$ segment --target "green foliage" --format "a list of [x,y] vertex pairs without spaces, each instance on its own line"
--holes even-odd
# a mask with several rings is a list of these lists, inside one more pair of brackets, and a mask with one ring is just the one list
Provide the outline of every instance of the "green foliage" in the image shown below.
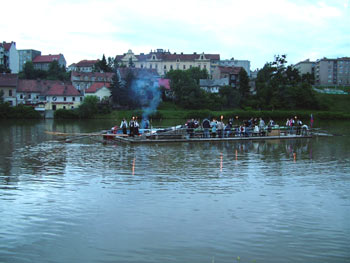
[[0,67],[0,73],[11,73],[11,70],[6,67],[5,65],[1,64]]
[[79,106],[78,110],[78,114],[80,118],[91,118],[95,115],[94,114],[98,113],[98,106],[99,100],[97,96],[86,96],[84,99],[83,103]]
[[220,87],[219,93],[222,99],[222,105],[226,108],[238,108],[242,97],[241,92],[236,89],[235,89],[230,86],[225,86],[221,88]]
[[2,90],[0,90],[0,104],[3,103],[4,103],[4,91]]
[[249,78],[247,72],[242,68],[239,73],[239,94],[242,102],[243,102],[248,99],[248,98],[250,94]]
[[301,78],[298,71],[290,66],[286,67],[286,55],[281,56],[276,56],[274,61],[266,64],[258,73],[256,84],[257,92],[256,100],[257,102],[257,108],[262,109],[270,109],[274,110],[279,109],[319,109],[320,106],[315,93],[312,89],[310,77]]
[[54,61],[50,63],[48,71],[41,70],[35,69],[33,63],[29,61],[27,62],[26,62],[23,68],[23,71],[19,73],[19,78],[24,79],[38,79],[57,80],[66,81],[70,80],[70,73],[66,71],[64,67],[59,65],[58,61]]
[[108,60],[108,64],[104,54],[103,55],[102,59],[95,63],[94,68],[94,72],[113,72],[114,64],[115,62],[113,58],[109,57]]
[[207,96],[205,91],[201,90],[198,83],[200,78],[208,76],[206,70],[201,70],[198,68],[193,68],[184,71],[182,70],[172,70],[168,72],[166,77],[170,79],[171,88],[174,93],[175,98],[175,103],[179,104],[185,108],[192,109],[199,109],[206,105],[208,101]]
[[40,119],[41,117],[40,113],[36,111],[32,107],[21,104],[13,107],[9,105],[11,104],[4,102],[6,103],[0,103],[0,119]]

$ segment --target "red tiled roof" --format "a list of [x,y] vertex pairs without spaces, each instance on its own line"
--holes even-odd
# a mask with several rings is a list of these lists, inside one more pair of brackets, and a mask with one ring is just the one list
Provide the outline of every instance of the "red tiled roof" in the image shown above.
[[12,74],[6,73],[8,74],[1,73],[0,76],[0,87],[16,87],[18,82],[18,74]]
[[4,47],[5,51],[9,51],[12,45],[12,44],[16,44],[16,43],[12,41],[11,43],[5,43],[7,42],[0,43],[0,45]]
[[83,72],[79,72],[73,71],[72,74],[72,76],[79,77],[84,77],[86,76],[90,78],[93,77],[99,77],[106,78],[108,79],[113,77],[114,73],[112,72]]
[[159,78],[159,75],[156,69],[140,68],[119,68],[119,71],[122,79],[125,79],[129,71],[131,71],[135,78],[141,78],[145,77],[147,78],[152,77]]
[[41,55],[37,56],[33,59],[33,63],[51,63],[53,61],[57,60],[57,61],[59,60],[61,56],[64,56],[61,54],[57,54],[59,55]]
[[69,84],[65,84],[61,83],[63,84],[56,84],[52,85],[48,91],[46,93],[47,96],[78,96],[82,95],[80,93],[73,85]]
[[[71,84],[70,82],[65,82],[54,80],[30,80],[22,79],[24,80],[19,80],[18,83],[17,92],[35,93],[39,93],[44,96],[45,95],[58,95],[77,96],[81,95]],[[63,90],[63,93],[60,91]],[[60,87],[62,88],[57,88]]]
[[99,60],[83,60],[79,62],[75,65],[78,67],[90,67],[95,65]]
[[98,82],[96,82],[92,84],[85,92],[86,93],[95,93],[100,89],[104,87],[110,88],[108,87],[110,87],[110,83]]
[[168,79],[160,79],[158,80],[159,86],[163,86],[166,90],[170,90],[170,80]]
[[239,74],[240,70],[241,72],[242,67],[230,67],[218,66],[218,68],[221,74],[222,73],[235,74]]

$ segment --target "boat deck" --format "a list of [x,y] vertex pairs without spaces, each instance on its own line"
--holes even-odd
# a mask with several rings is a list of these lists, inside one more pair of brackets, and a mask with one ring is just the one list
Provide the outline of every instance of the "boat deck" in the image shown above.
[[213,138],[204,138],[196,137],[192,138],[184,137],[179,137],[177,138],[172,136],[168,138],[164,137],[156,136],[152,136],[146,137],[147,136],[124,137],[113,137],[113,140],[123,143],[130,144],[143,144],[166,143],[180,143],[187,142],[185,143],[204,142],[212,142],[235,141],[257,141],[270,140],[293,139],[312,138],[311,134],[306,135],[290,135],[268,136],[258,136],[242,137],[244,136],[217,138],[219,137]]

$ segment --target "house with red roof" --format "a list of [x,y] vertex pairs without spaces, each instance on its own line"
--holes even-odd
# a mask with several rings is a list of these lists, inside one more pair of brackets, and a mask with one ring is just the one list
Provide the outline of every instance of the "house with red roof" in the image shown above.
[[238,87],[239,85],[239,74],[242,68],[243,67],[237,67],[227,66],[229,67],[222,66],[218,66],[214,68],[212,76],[212,79],[219,79],[228,78],[228,82],[230,86],[234,87]]
[[51,55],[39,55],[34,58],[33,61],[32,60],[35,69],[47,71],[49,68],[50,63],[54,62],[52,61],[57,61],[60,66],[65,68],[66,66],[66,61],[63,55],[64,54],[53,55],[49,54]]
[[156,69],[160,76],[164,76],[168,71],[173,70],[185,70],[189,69],[193,67],[198,67],[201,69],[206,69],[211,76],[212,72],[212,65],[220,61],[220,54],[207,54],[203,53],[197,54],[195,51],[193,54],[175,53],[171,53],[162,49],[159,49],[152,51],[148,54],[143,53],[136,55],[130,50],[122,55],[116,56],[116,59],[119,64],[126,66],[131,66],[137,68]]
[[[36,110],[45,110],[68,109],[72,109],[76,108],[80,105],[83,100],[82,94],[77,90],[76,90],[70,82],[65,82],[54,80],[28,80],[24,79],[18,81],[17,92],[17,104],[23,104],[30,105],[36,107]],[[43,107],[37,107],[39,106],[45,106]]]
[[83,96],[82,95],[72,84],[68,83],[58,83],[51,85],[47,92],[45,94],[46,100],[47,102],[45,106],[45,109],[49,110],[66,109],[72,109],[76,108],[81,104],[83,100]]
[[71,81],[74,87],[78,90],[82,92],[82,94],[94,83],[98,82],[99,83],[105,83],[107,86],[107,83],[111,84],[114,73],[106,72],[100,73],[102,72],[81,72],[73,71],[71,74]]
[[0,65],[4,65],[5,68],[10,69],[11,73],[18,73],[19,71],[19,56],[18,51],[16,48],[16,42],[9,42],[11,43],[4,42],[0,43]]
[[95,82],[86,90],[85,91],[85,95],[83,96],[94,96],[98,97],[100,101],[105,100],[109,100],[109,99],[111,95],[110,87],[110,83],[99,82]]
[[4,102],[6,102],[10,103],[11,106],[16,106],[16,91],[18,80],[18,74],[2,73],[0,75],[0,92],[1,90],[3,94],[3,98]]

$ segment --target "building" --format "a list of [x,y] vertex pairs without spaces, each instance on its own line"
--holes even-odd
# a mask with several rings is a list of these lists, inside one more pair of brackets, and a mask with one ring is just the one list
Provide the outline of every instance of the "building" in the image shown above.
[[68,68],[69,68],[69,71],[86,72],[93,72],[95,65],[95,64],[99,62],[99,60],[83,60],[79,62],[71,64]]
[[168,71],[173,70],[185,70],[189,69],[193,67],[198,67],[201,69],[206,69],[210,75],[212,72],[212,65],[220,60],[220,54],[204,54],[206,53],[197,54],[196,52],[192,54],[176,53],[171,53],[162,49],[156,49],[158,50],[152,51],[148,54],[143,53],[136,55],[130,50],[123,55],[116,56],[116,60],[119,64],[124,66],[131,67],[151,69],[155,69],[160,76],[164,76]]
[[227,76],[226,78],[216,79],[200,79],[200,88],[210,93],[219,93],[220,88],[229,85],[229,79]]
[[109,100],[109,99],[111,95],[110,87],[110,83],[96,82],[97,83],[93,83],[89,88],[85,90],[85,96],[91,95],[89,96],[94,96],[98,97],[100,101],[105,100]]
[[20,72],[23,71],[24,66],[26,62],[32,62],[36,57],[41,55],[41,52],[36,50],[30,49],[27,49],[23,50],[18,50],[19,58],[19,70]]
[[54,55],[53,55],[49,54],[51,55],[42,55],[36,56],[33,60],[33,64],[35,69],[47,71],[49,68],[51,62],[56,61],[57,61],[60,66],[66,68],[66,61],[63,55],[62,54]]
[[89,89],[92,84],[97,82],[102,83],[100,82],[108,84],[112,83],[112,80],[114,73],[110,73],[108,72],[104,73],[98,72],[82,72],[72,71],[71,76],[71,81],[73,85],[77,90],[82,92],[83,95],[85,91],[85,90]]
[[24,80],[18,80],[17,93],[17,104],[22,104],[34,106],[36,110],[40,111],[62,109],[70,109],[77,108],[83,100],[82,94],[73,87],[71,83],[54,80]]
[[45,109],[47,110],[68,109],[72,109],[76,108],[81,104],[83,100],[83,96],[82,95],[74,86],[69,83],[57,83],[50,86],[49,90],[45,93],[46,99]]
[[341,57],[343,58],[332,59],[324,58],[316,61],[315,66],[315,85],[324,86],[350,86],[350,57]]
[[214,79],[219,79],[228,78],[228,85],[232,87],[238,88],[239,84],[239,74],[242,68],[240,67],[230,67],[216,66],[213,72],[212,77]]
[[0,65],[4,65],[5,68],[10,69],[11,73],[18,73],[19,71],[19,57],[18,52],[16,48],[16,42],[6,43],[7,42],[3,42],[1,43],[0,44]]
[[231,60],[221,60],[216,64],[212,65],[215,67],[215,66],[232,67],[239,67],[244,68],[248,75],[249,78],[251,75],[250,65],[250,61],[248,60],[236,60],[233,58],[229,59]]
[[18,82],[18,76],[17,74],[13,74],[7,73],[8,74],[3,73],[1,74],[0,75],[0,92],[1,90],[3,94],[3,98],[4,102],[6,102],[10,103],[11,106],[16,106],[16,90]]
[[293,69],[294,68],[298,70],[300,75],[303,75],[308,73],[313,75],[314,74],[315,64],[317,63],[310,61],[308,58],[307,60],[296,63],[298,64],[293,65]]

